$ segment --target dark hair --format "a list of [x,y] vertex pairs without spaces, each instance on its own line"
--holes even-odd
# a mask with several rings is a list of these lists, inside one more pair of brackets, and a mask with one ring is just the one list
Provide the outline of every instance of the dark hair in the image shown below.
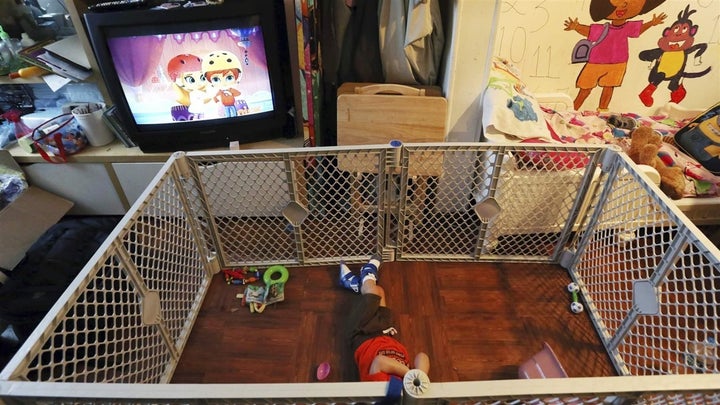
[[689,16],[696,12],[696,10],[692,10],[690,9],[690,5],[688,4],[685,9],[678,14],[678,18],[675,24],[680,23],[687,23],[691,28],[693,25],[692,20],[690,20]]
[[[610,2],[609,0],[591,0],[590,7],[590,13],[592,20],[596,22],[605,19],[615,8]],[[645,0],[645,4],[639,14],[641,15],[646,13],[652,10],[664,2],[666,0]]]

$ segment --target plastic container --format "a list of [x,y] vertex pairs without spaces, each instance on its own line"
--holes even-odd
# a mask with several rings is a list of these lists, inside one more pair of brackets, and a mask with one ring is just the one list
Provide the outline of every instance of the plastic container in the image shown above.
[[0,26],[0,75],[7,75],[12,72],[14,72],[27,65],[22,60],[18,58],[17,53],[19,46],[19,41],[15,42],[10,37]]
[[103,146],[112,142],[115,138],[115,136],[106,125],[103,119],[103,113],[105,109],[104,103],[87,103],[89,105],[75,108],[71,112],[79,124],[84,130],[89,142],[92,146]]
[[[78,123],[72,114],[63,114],[47,121],[34,129],[32,138],[36,149],[42,155],[45,160],[48,160],[47,154],[59,156],[63,161],[66,155],[71,155],[78,152],[87,146],[88,140],[84,130]],[[49,161],[56,163],[52,156]]]

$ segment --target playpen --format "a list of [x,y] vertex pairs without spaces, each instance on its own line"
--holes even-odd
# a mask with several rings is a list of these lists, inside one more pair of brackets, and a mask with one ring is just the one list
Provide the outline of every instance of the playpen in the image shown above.
[[620,377],[529,379],[494,381],[432,382],[422,389],[406,390],[403,403],[720,403],[720,364],[715,340],[720,324],[720,252],[625,155],[611,147],[593,146],[444,143],[289,149],[246,152],[175,153],[0,375],[0,400],[7,402],[84,402],[183,403],[206,402],[259,403],[347,403],[380,401],[385,395],[385,383],[229,384],[169,384],[214,274],[224,267],[247,265],[265,267],[278,264],[302,270],[304,266],[337,264],[340,260],[363,262],[371,252],[381,251],[385,260],[434,261],[535,261],[561,264],[576,282],[595,327]]

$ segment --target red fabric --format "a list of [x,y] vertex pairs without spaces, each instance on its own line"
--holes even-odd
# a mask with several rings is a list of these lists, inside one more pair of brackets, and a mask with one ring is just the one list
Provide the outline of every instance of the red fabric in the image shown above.
[[[381,373],[369,374],[371,364],[376,356],[381,354],[396,360],[408,367],[409,367],[409,355],[406,348],[397,340],[389,336],[383,335],[369,339],[362,343],[355,352],[355,359],[358,369],[361,381],[389,381],[392,375],[385,373]],[[401,378],[404,376],[397,376]]]

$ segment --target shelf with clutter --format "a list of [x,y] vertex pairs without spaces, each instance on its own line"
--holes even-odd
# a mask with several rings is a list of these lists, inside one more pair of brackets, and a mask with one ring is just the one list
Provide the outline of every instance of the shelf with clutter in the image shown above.
[[0,83],[42,83],[40,76],[46,73],[42,70],[30,68],[35,65],[19,55],[23,49],[39,44],[49,43],[77,34],[68,10],[62,2],[55,2],[32,0],[15,1],[11,0],[0,0],[0,40]]
[[[0,148],[12,149],[18,138],[33,139],[29,136],[39,126],[69,112],[68,106],[80,103],[95,103],[105,106],[107,102],[101,82],[93,69],[85,47],[76,31],[71,15],[74,7],[61,1],[35,0],[0,0],[0,101],[1,127]],[[29,130],[27,134],[18,134],[19,123]],[[11,122],[4,117],[19,115],[21,119]]]

